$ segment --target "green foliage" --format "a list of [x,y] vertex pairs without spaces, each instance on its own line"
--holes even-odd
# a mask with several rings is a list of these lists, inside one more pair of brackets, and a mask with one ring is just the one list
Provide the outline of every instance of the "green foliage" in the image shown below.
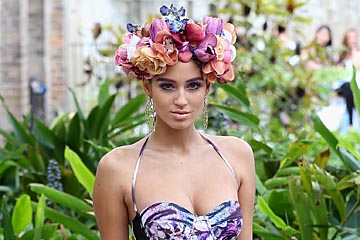
[[66,147],[65,152],[65,157],[70,163],[71,167],[73,170],[75,175],[79,181],[85,188],[91,197],[92,197],[93,187],[95,180],[95,178],[93,174],[88,170],[79,157],[75,152],[70,149],[71,148]]
[[45,198],[43,194],[40,197],[38,205],[36,210],[35,225],[34,240],[40,240],[41,238],[42,229],[44,224],[45,206]]
[[352,79],[350,84],[352,92],[353,92],[354,98],[354,102],[355,106],[359,113],[360,109],[360,90],[356,80],[356,70],[354,65],[353,67],[353,72]]
[[18,236],[29,226],[32,220],[31,201],[29,196],[27,195],[22,195],[16,202],[13,212],[12,217],[12,225],[14,232],[15,235]]
[[[145,100],[145,94],[141,94],[127,102],[123,107],[117,108],[114,104],[117,94],[110,94],[110,84],[106,80],[100,87],[98,98],[98,104],[92,108],[86,117],[74,93],[71,89],[77,112],[58,116],[49,126],[37,119],[27,116],[21,121],[15,118],[1,98],[2,103],[6,110],[12,127],[10,131],[1,130],[0,134],[5,138],[5,145],[0,151],[0,180],[3,185],[0,189],[5,193],[3,197],[2,210],[4,216],[1,229],[6,239],[11,239],[18,237],[25,239],[60,239],[64,233],[68,238],[83,239],[99,239],[90,199],[87,204],[84,199],[92,197],[92,191],[97,163],[103,155],[115,146],[131,143],[142,137],[140,134],[136,139],[132,135],[133,130],[145,122],[143,114],[137,114]],[[6,202],[12,202],[9,207]]]
[[[267,27],[278,23],[286,27],[292,21],[308,22],[309,20],[296,15],[296,9],[302,6],[307,1],[257,1],[235,0],[228,3],[220,12],[228,14],[240,31],[238,45],[236,75],[235,81],[225,86],[216,85],[210,102],[214,108],[213,115],[223,114],[222,118],[227,120],[220,133],[241,137],[248,141],[254,150],[257,176],[257,198],[253,223],[254,239],[358,239],[360,223],[353,219],[359,219],[360,190],[358,181],[360,172],[359,145],[359,132],[349,131],[344,135],[328,130],[315,112],[327,103],[328,99],[332,97],[331,83],[348,75],[343,68],[332,66],[316,69],[306,69],[305,62],[299,61],[295,64],[291,61],[295,55],[294,51],[283,47],[281,41],[268,33]],[[256,29],[251,20],[255,16],[261,16],[266,21],[261,29]],[[326,53],[311,43],[302,49],[315,48],[320,59],[325,60]],[[359,97],[359,91],[353,75],[352,86],[355,102]],[[217,129],[219,125],[214,124],[210,126]]]
[[14,233],[13,227],[12,226],[10,213],[8,207],[7,198],[4,196],[2,199],[2,204],[1,208],[2,216],[1,222],[3,233],[4,239],[7,240],[14,240],[16,239]]

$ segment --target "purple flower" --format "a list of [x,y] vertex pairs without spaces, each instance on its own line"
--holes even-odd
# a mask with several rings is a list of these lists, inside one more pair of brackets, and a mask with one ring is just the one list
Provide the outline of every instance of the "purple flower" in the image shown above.
[[184,30],[187,23],[187,19],[182,19],[184,20],[169,22],[170,31],[174,33],[177,33],[181,31],[182,30]]
[[194,52],[195,56],[202,62],[208,62],[214,59],[216,56],[215,48],[217,44],[217,39],[215,35],[213,34],[207,34],[202,42],[200,42]]
[[165,20],[165,21],[169,26],[170,31],[173,33],[177,33],[181,31],[181,30],[185,30],[185,27],[189,20],[190,19],[183,18],[184,15],[185,17],[185,9],[182,7],[178,10],[172,3],[169,8],[165,6],[165,5],[160,8],[160,13],[164,16]]
[[166,30],[168,31],[168,28],[166,23],[163,19],[159,18],[155,19],[154,19],[150,26],[149,33],[150,31],[150,37],[153,42],[158,42],[155,40],[156,38],[157,33],[161,31]]
[[131,33],[135,33],[138,29],[139,31],[140,25],[136,24],[128,23],[126,27],[127,27],[127,30]]
[[222,33],[223,29],[223,20],[221,18],[217,18],[206,16],[204,18],[204,23],[206,27],[205,33],[212,33],[218,35],[220,35]]
[[182,6],[179,10],[172,4],[171,3],[170,8],[169,8],[164,5],[160,8],[160,12],[163,16],[167,16],[172,15],[174,18],[179,19],[184,16],[185,16],[185,10]]

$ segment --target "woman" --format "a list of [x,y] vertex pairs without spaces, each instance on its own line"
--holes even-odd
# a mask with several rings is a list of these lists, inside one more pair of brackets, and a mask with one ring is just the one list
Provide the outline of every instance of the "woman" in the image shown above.
[[322,25],[317,29],[316,34],[315,42],[321,46],[324,47],[331,47],[332,45],[332,33],[330,27],[327,25]]
[[[353,65],[357,71],[356,80],[359,87],[360,85],[360,50],[358,46],[358,39],[356,30],[354,28],[350,28],[345,32],[342,43],[343,45],[343,50],[340,55],[340,59],[339,61],[340,65],[344,67],[351,72],[353,71]],[[336,90],[339,95],[344,98],[346,105],[346,109],[348,122],[344,125],[351,128],[354,124],[354,119],[357,124],[360,124],[355,108],[353,94],[350,85],[350,79],[342,83],[340,87]]]
[[[232,46],[236,40],[234,27],[218,18],[205,17],[202,23],[197,24],[183,17],[186,11],[182,8],[177,9],[172,4],[170,8],[163,6],[160,10],[164,18],[154,19],[149,27],[128,24],[129,35],[125,36],[125,43],[117,50],[115,63],[123,67],[127,74],[142,81],[144,91],[150,99],[146,109],[152,131],[147,137],[131,145],[119,147],[106,154],[100,161],[98,166],[93,196],[96,217],[102,239],[128,239],[130,225],[137,239],[252,239],[252,223],[255,188],[255,175],[253,153],[249,145],[238,138],[227,136],[217,136],[201,133],[195,129],[194,122],[203,111],[206,126],[206,103],[211,83],[217,81],[224,83],[234,78],[234,72],[231,65],[235,52]],[[156,116],[152,114],[152,109],[156,110]]]
[[301,58],[305,63],[305,67],[308,69],[318,69],[324,66],[333,64],[333,59],[337,57],[332,55],[331,50],[332,44],[332,33],[330,27],[327,25],[321,25],[316,31],[315,38],[313,42],[309,45],[308,49],[304,49],[301,53]]

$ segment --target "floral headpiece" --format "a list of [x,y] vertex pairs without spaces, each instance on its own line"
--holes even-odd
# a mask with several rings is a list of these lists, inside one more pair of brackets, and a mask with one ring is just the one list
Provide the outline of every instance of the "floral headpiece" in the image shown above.
[[213,17],[205,16],[201,22],[195,23],[192,19],[184,18],[185,10],[182,6],[179,10],[171,4],[170,8],[163,6],[159,9],[163,17],[154,19],[150,25],[146,24],[143,27],[129,23],[127,25],[128,33],[124,35],[124,43],[116,50],[115,59],[115,64],[121,66],[126,74],[130,77],[140,79],[138,80],[150,79],[154,76],[164,73],[168,66],[174,65],[178,61],[187,62],[193,59],[200,63],[202,70],[204,79],[213,83],[217,80],[220,84],[234,80],[234,71],[231,62],[235,59],[236,51],[234,44],[236,40],[235,27],[230,23],[224,23],[222,19]]

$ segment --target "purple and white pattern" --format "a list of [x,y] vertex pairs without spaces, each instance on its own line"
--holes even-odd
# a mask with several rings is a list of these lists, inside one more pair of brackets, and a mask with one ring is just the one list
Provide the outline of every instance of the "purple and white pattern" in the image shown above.
[[153,204],[143,210],[140,215],[142,227],[144,231],[150,240],[160,240],[164,239],[181,240],[234,240],[240,233],[243,222],[243,220],[239,202],[235,200],[231,200],[222,203],[206,214],[204,215],[198,216],[181,206],[174,203],[162,202]]

